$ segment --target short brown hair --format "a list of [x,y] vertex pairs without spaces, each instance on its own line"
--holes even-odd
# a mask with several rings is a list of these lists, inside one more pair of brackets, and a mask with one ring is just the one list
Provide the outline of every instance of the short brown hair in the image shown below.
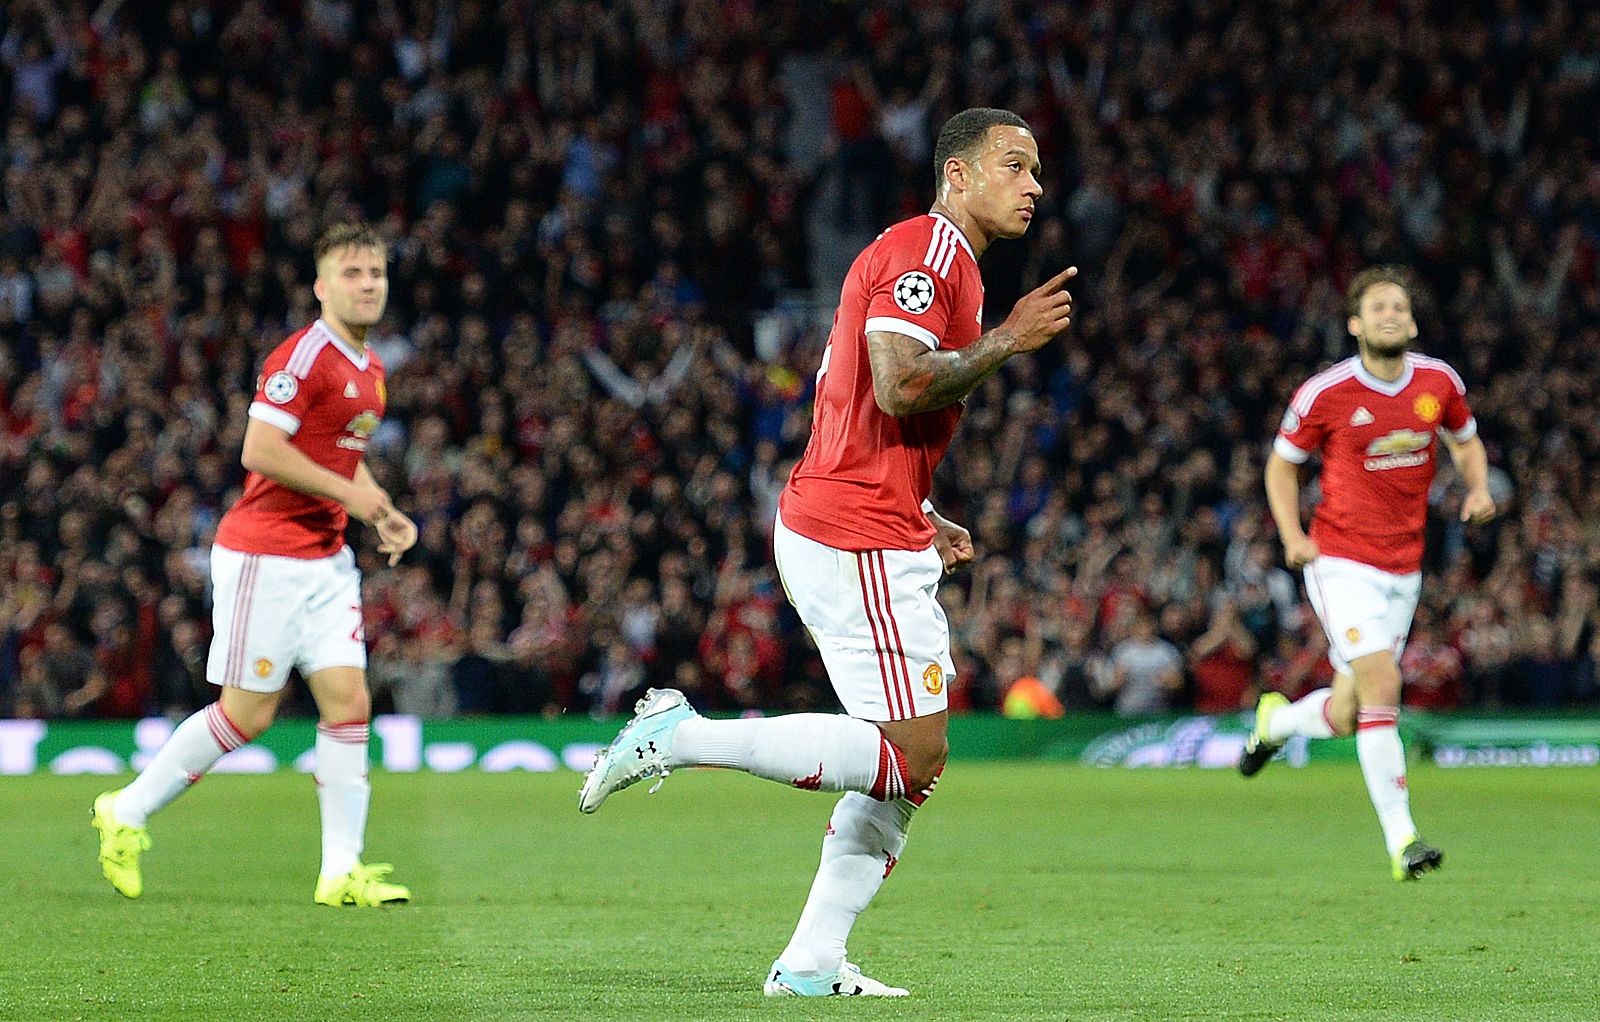
[[314,264],[319,264],[331,252],[350,247],[373,248],[386,253],[387,247],[382,237],[374,226],[364,221],[335,223],[324,231],[314,244],[312,253]]
[[1367,291],[1380,284],[1392,284],[1401,288],[1414,306],[1416,302],[1416,290],[1414,278],[1409,270],[1399,265],[1387,264],[1367,268],[1359,272],[1352,280],[1347,290],[1347,315],[1359,317],[1361,301]]

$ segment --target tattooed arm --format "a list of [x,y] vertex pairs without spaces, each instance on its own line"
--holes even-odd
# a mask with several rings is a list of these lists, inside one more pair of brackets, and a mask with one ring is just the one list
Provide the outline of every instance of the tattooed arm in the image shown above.
[[875,331],[866,336],[876,402],[886,414],[899,417],[942,408],[964,399],[1013,355],[1038,349],[1069,325],[1073,299],[1063,286],[1078,271],[1072,266],[1020,300],[1003,323],[964,348],[953,350],[931,350],[914,338],[896,333]]

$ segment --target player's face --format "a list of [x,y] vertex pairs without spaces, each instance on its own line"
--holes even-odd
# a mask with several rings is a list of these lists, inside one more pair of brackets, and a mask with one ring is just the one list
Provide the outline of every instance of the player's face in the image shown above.
[[1361,297],[1358,315],[1350,317],[1348,329],[1368,350],[1381,357],[1393,357],[1402,353],[1417,336],[1418,330],[1413,317],[1410,298],[1404,288],[1392,283],[1379,283],[1368,288]]
[[382,318],[386,302],[388,287],[385,252],[378,248],[363,246],[350,246],[327,253],[318,265],[318,275],[314,290],[325,311],[343,324],[353,327],[371,327]]
[[1025,233],[1035,213],[1036,200],[1043,194],[1038,178],[1041,169],[1036,141],[1028,129],[1005,125],[990,128],[983,147],[971,165],[970,185],[966,197],[968,211],[992,237],[1017,238]]

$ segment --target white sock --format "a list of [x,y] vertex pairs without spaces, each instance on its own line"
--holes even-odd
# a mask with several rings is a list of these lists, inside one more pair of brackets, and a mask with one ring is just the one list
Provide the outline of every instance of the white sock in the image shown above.
[[698,765],[731,768],[807,790],[855,791],[882,801],[902,797],[907,793],[905,760],[902,753],[872,723],[843,715],[807,713],[773,717],[718,720],[691,718],[679,725],[673,735],[670,766]]
[[369,724],[363,720],[333,725],[318,723],[315,747],[315,773],[322,825],[322,877],[337,877],[349,872],[359,861],[363,846],[364,831],[370,797],[368,774]]
[[793,936],[779,957],[786,968],[809,976],[835,972],[845,960],[847,939],[854,923],[878,891],[901,856],[915,808],[907,800],[877,801],[852,791],[844,795],[836,805],[823,841],[820,865]]
[[1280,744],[1295,735],[1321,739],[1332,737],[1334,732],[1326,714],[1327,705],[1332,693],[1331,688],[1323,688],[1312,692],[1286,707],[1282,707],[1272,714],[1268,722],[1268,739],[1275,744]]
[[1397,729],[1398,708],[1393,706],[1368,706],[1359,708],[1356,738],[1358,757],[1372,803],[1377,813],[1389,854],[1393,856],[1415,835],[1416,829],[1409,810],[1409,797],[1403,748]]
[[248,741],[227,717],[218,703],[213,703],[180,723],[142,772],[116,796],[111,810],[118,822],[132,827],[145,827],[150,816],[169,803],[204,775],[223,754],[245,745]]

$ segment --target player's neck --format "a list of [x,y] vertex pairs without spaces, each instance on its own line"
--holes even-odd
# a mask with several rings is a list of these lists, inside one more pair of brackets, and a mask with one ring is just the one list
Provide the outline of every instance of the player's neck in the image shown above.
[[369,328],[365,326],[353,326],[345,323],[324,311],[321,317],[322,321],[341,339],[345,341],[358,351],[366,350],[367,344],[366,340]]
[[947,205],[941,200],[936,200],[930,211],[943,217],[952,222],[968,241],[975,259],[981,258],[991,240],[972,217],[963,210],[957,210]]
[[1392,355],[1383,355],[1363,346],[1360,355],[1362,367],[1374,377],[1387,383],[1392,383],[1400,379],[1405,372],[1404,349]]

